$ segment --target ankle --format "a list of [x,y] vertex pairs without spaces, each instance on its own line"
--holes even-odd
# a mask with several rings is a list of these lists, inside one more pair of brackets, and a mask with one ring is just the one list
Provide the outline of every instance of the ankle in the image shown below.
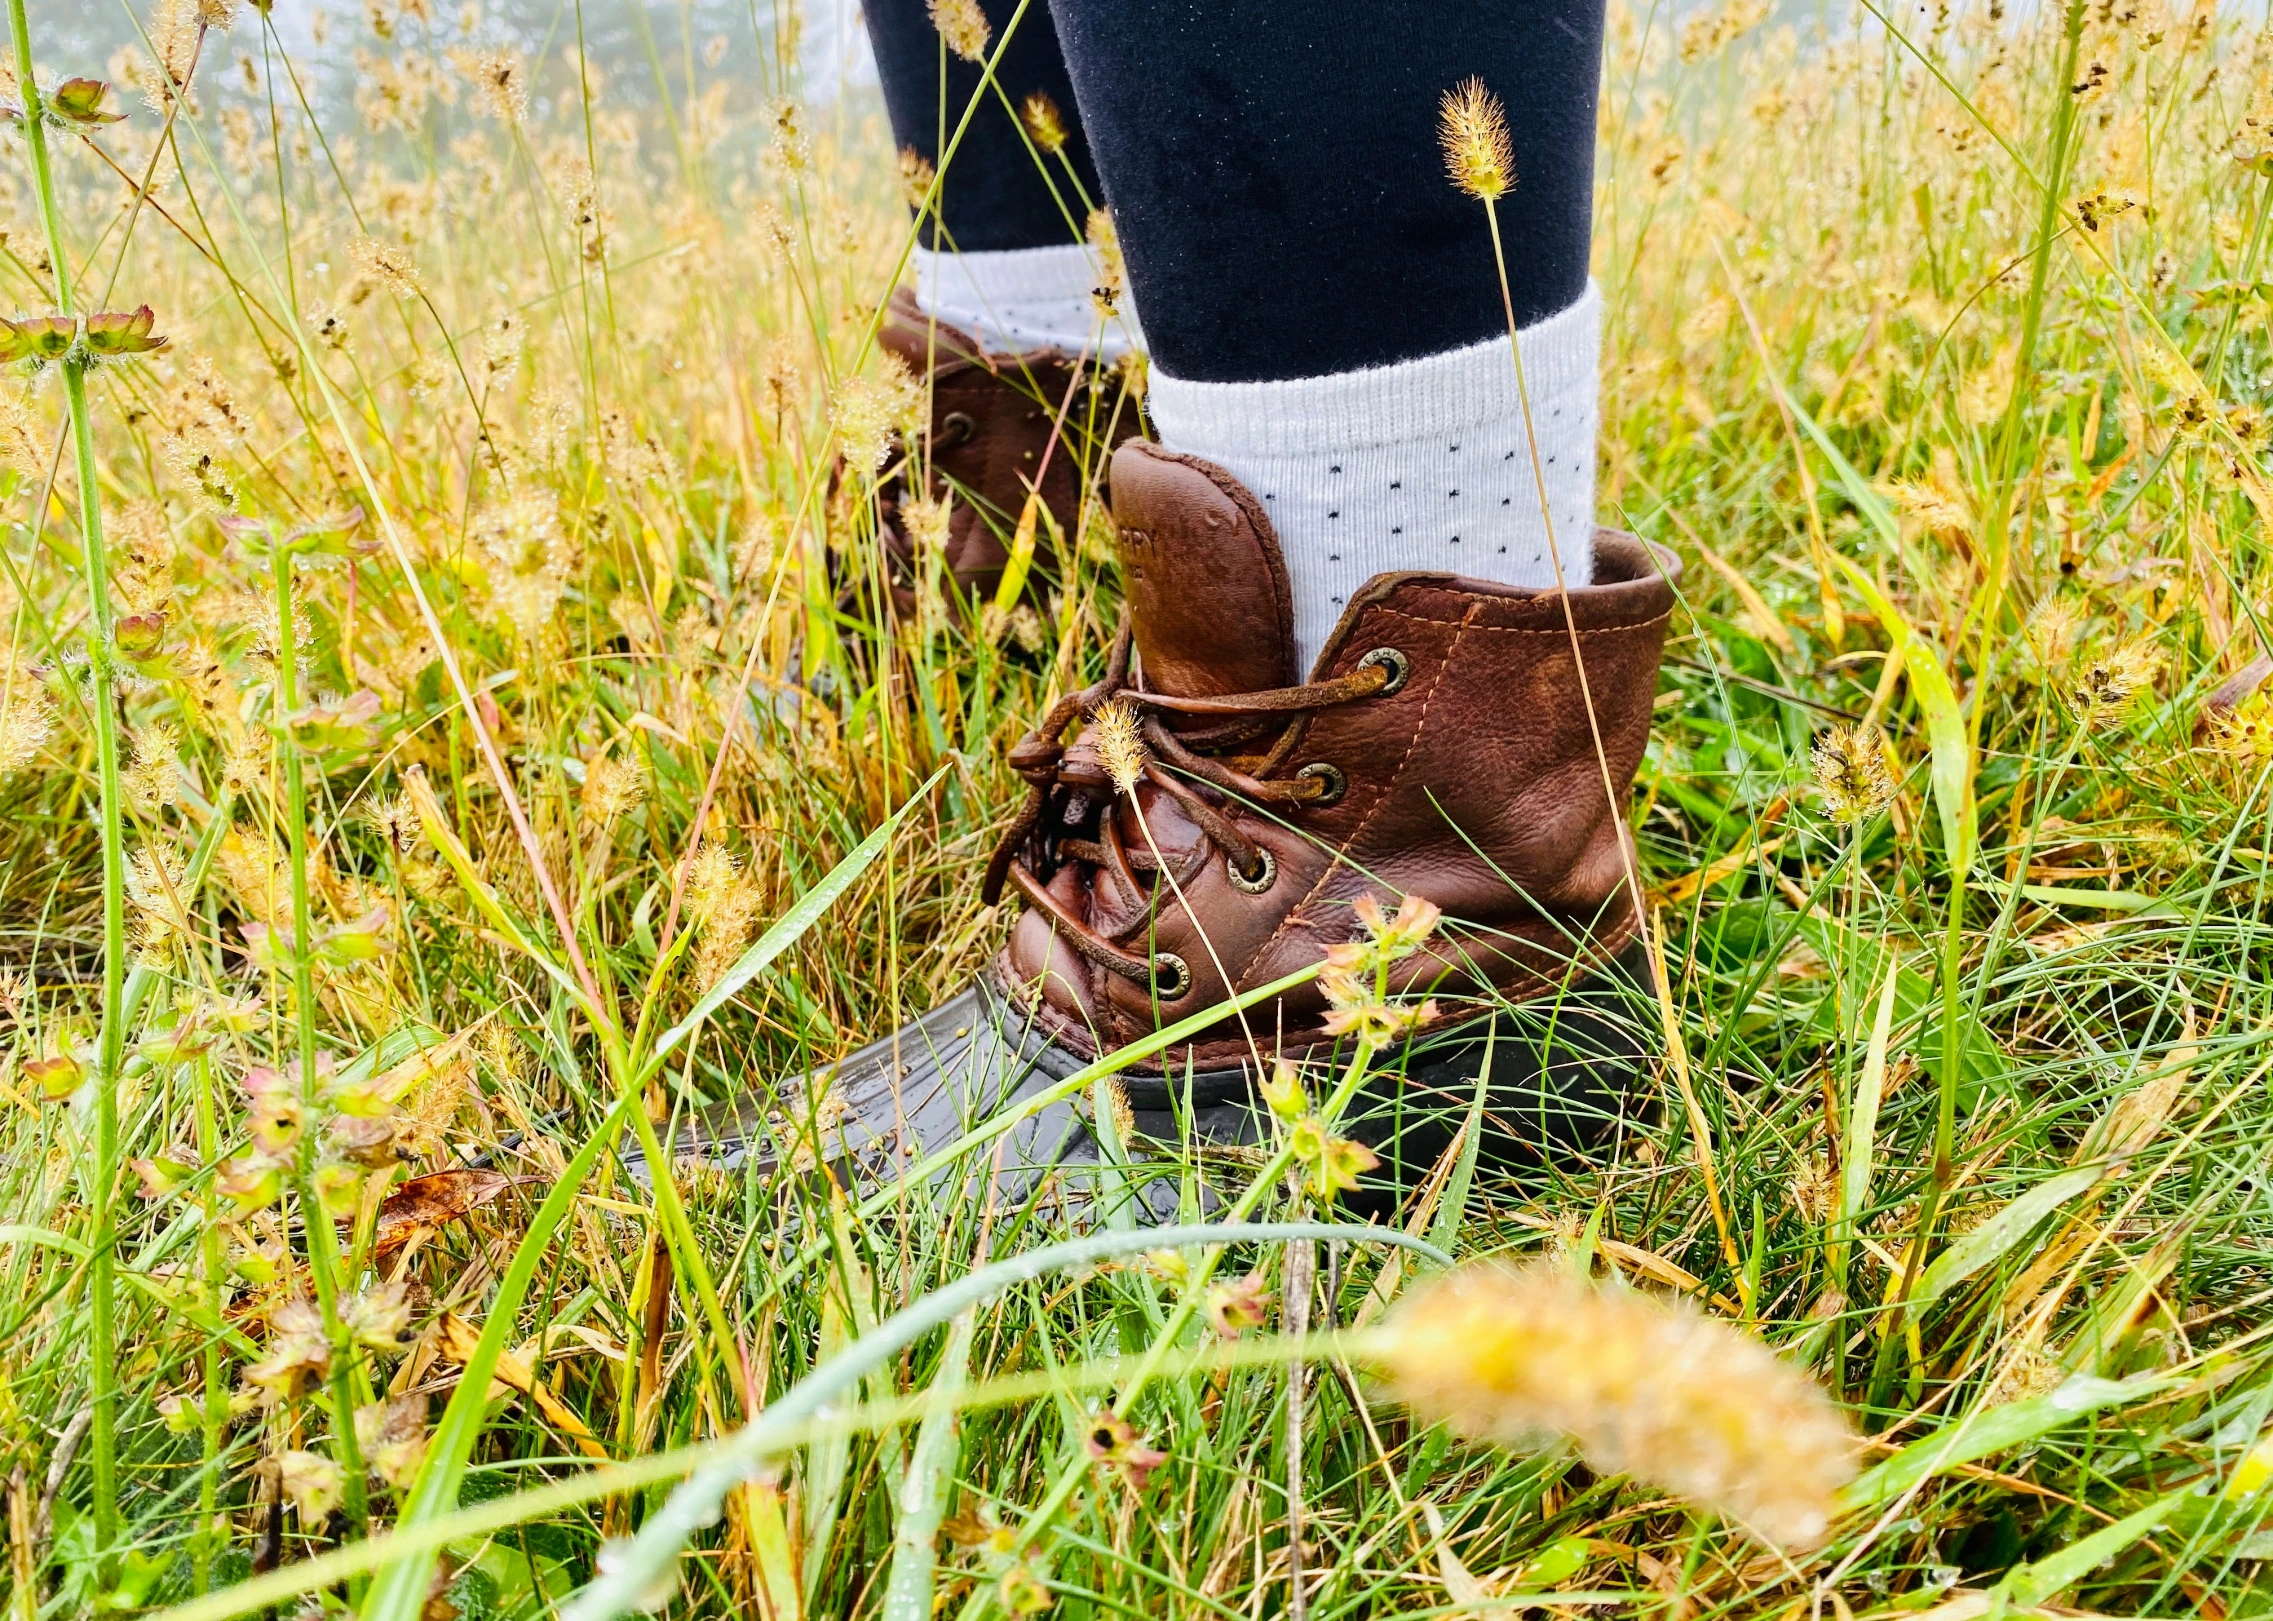
[[1126,312],[1101,319],[1091,291],[1103,280],[1091,248],[1071,243],[1041,248],[963,253],[913,249],[916,304],[927,314],[976,338],[989,352],[1016,354],[1045,348],[1069,354],[1086,352],[1105,360],[1114,360],[1140,342],[1133,314]]
[[1165,447],[1218,462],[1253,491],[1279,534],[1292,587],[1298,656],[1306,672],[1353,594],[1377,574],[1408,571],[1449,573],[1504,584],[1545,589],[1591,581],[1600,295],[1592,287],[1578,303],[1522,331],[1523,391],[1505,337],[1399,364],[1319,377],[1247,383],[1193,383],[1153,372],[1147,404]]

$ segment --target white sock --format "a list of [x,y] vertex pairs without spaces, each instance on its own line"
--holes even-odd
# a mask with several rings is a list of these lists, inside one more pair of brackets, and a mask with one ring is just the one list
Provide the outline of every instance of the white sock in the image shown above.
[[[1318,377],[1250,383],[1189,382],[1152,370],[1147,404],[1163,446],[1220,463],[1259,497],[1282,542],[1293,592],[1297,656],[1306,675],[1351,596],[1374,575],[1392,571],[1450,572],[1503,584],[1550,589],[1556,584],[1512,356],[1505,335],[1471,347],[1381,367]],[[1568,584],[1591,583],[1598,388],[1600,293],[1592,284],[1578,302],[1520,332],[1523,365],[1555,544]]]
[[1100,326],[1092,291],[1102,279],[1093,251],[1082,243],[1034,249],[956,253],[915,248],[913,254],[917,303],[928,315],[977,337],[991,352],[1015,353],[1045,346],[1072,353],[1088,350],[1109,361],[1142,344],[1133,309],[1124,293],[1117,315]]

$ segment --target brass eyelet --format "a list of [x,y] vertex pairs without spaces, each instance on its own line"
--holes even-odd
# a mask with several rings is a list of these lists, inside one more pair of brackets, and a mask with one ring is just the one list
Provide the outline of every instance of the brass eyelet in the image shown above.
[[1303,803],[1312,808],[1321,808],[1335,804],[1342,799],[1347,790],[1347,778],[1341,770],[1330,763],[1321,761],[1305,765],[1295,773],[1297,781],[1315,781],[1320,785],[1316,794]]
[[1259,895],[1268,891],[1275,883],[1278,873],[1275,857],[1267,847],[1258,845],[1257,850],[1260,860],[1257,873],[1251,877],[1243,873],[1227,851],[1225,858],[1226,873],[1232,886],[1243,893]]
[[1370,651],[1360,659],[1357,668],[1380,667],[1388,671],[1388,679],[1374,696],[1387,697],[1401,690],[1409,678],[1410,664],[1406,655],[1392,647],[1379,647]]
[[1151,958],[1151,967],[1154,992],[1161,1001],[1175,1001],[1188,993],[1192,986],[1192,975],[1188,964],[1177,954],[1160,951]]
[[949,447],[967,442],[975,436],[976,426],[975,419],[963,411],[951,411],[942,418],[939,431],[934,434],[933,445],[935,449]]

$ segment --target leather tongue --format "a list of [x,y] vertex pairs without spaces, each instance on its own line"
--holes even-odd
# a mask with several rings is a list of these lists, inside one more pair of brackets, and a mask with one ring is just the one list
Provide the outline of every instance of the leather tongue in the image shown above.
[[1174,696],[1212,697],[1292,686],[1301,680],[1295,664],[1291,592],[1282,552],[1270,522],[1254,496],[1219,465],[1132,439],[1112,457],[1111,491],[1134,639],[1148,690]]

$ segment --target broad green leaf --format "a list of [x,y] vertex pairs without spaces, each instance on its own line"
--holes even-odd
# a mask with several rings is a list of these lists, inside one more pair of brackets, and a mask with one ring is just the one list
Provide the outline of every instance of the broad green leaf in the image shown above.
[[1982,1269],[1995,1263],[2022,1241],[2056,1208],[2098,1184],[2104,1173],[2100,1166],[2084,1166],[2059,1173],[2012,1200],[1988,1219],[1944,1249],[1924,1271],[1910,1299],[1913,1307],[1924,1307]]
[[1974,1412],[1903,1448],[1850,1483],[1839,1495],[1840,1511],[1851,1513],[1878,1508],[1934,1476],[2021,1445],[2096,1412],[2152,1398],[2168,1385],[2168,1379],[2146,1376],[2119,1381],[2079,1374],[2046,1395]]
[[[1897,1033],[1916,1030],[1907,1043],[1923,1068],[1939,1082],[1943,1058],[1942,1023],[1944,1011],[1931,979],[1902,962],[1900,949],[1884,935],[1866,934],[1830,916],[1802,915],[1790,926],[1852,985],[1866,986],[1882,979],[1890,961],[1896,962],[1895,1028]],[[1970,1106],[1984,1082],[2004,1071],[2003,1051],[1972,1016],[1961,1011],[1958,1085],[1961,1100]],[[1837,1003],[1827,994],[1810,1021],[1827,1040],[1838,1035]]]
[[[926,1414],[913,1447],[898,1501],[894,1553],[881,1613],[884,1621],[929,1621],[933,1613],[938,1534],[954,1487],[955,1472],[960,1456],[957,1414],[952,1406],[941,1406]],[[953,1320],[931,1392],[945,1396],[960,1391],[966,1383],[976,1312],[966,1312]]]
[[2063,906],[2169,919],[2182,919],[2186,914],[2153,896],[2131,891],[2055,886],[2027,883],[2015,885],[1992,879],[1983,886],[2000,895],[2008,895],[2016,890],[2023,899],[2045,906]]
[[2163,1495],[2143,1508],[2072,1543],[2039,1560],[2015,1567],[1997,1586],[2016,1606],[2039,1606],[2093,1572],[2161,1525],[2193,1496],[2189,1488]]
[[[1947,858],[1953,871],[1963,872],[1970,866],[1974,836],[1973,795],[1973,744],[1939,650],[1916,630],[1878,587],[1874,578],[1851,559],[1834,552],[1830,555],[1879,619],[1893,644],[1889,656],[1901,659],[1914,696],[1926,721],[1932,761],[1932,779]],[[1889,547],[1901,554],[1900,525],[1891,509],[1772,371],[1771,379],[1786,406],[1830,464],[1843,492]]]
[[1899,608],[1879,590],[1871,576],[1852,560],[1835,552],[1834,560],[1880,620],[1893,645],[1890,656],[1899,657],[1926,723],[1931,759],[1930,774],[1948,862],[1953,871],[1962,872],[1970,867],[1974,840],[1973,747],[1959,702],[1937,647],[1911,627]]
[[1882,1097],[1895,1000],[1898,965],[1890,964],[1882,985],[1862,1069],[1850,1107],[1843,1153],[1838,1209],[1834,1217],[1833,1272],[1845,1285],[1847,1244],[1853,1241],[1867,1198],[1874,1155],[1877,1116]]

